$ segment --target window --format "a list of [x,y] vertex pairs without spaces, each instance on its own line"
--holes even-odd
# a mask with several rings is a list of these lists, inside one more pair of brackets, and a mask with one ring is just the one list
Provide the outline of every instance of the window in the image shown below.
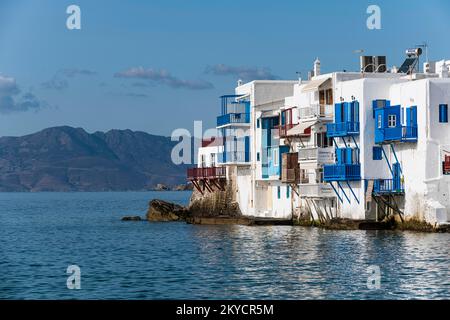
[[377,147],[373,147],[373,160],[382,160],[382,151],[381,147],[375,146]]
[[278,148],[274,148],[273,151],[273,165],[276,167],[280,166],[279,165],[279,152]]
[[212,153],[214,154],[211,154],[211,167],[215,167],[216,165],[216,154]]
[[320,184],[323,183],[323,168],[319,168],[316,172],[316,183]]
[[260,161],[260,152],[257,152],[257,161]]
[[395,115],[388,115],[388,127],[391,128],[395,128],[397,125],[397,116]]
[[441,104],[439,107],[439,122],[442,123],[448,123],[448,105],[446,104]]
[[203,155],[205,154],[201,155],[201,167],[204,168],[206,167],[205,155]]
[[286,198],[289,199],[290,197],[290,186],[287,186],[286,189]]
[[277,194],[279,200],[281,197],[281,188],[279,185],[277,188]]
[[333,105],[333,89],[330,89],[326,90],[326,104],[329,105]]
[[257,127],[259,130],[260,126],[260,119],[257,119]]
[[333,146],[333,140],[332,138],[328,138],[326,133],[317,133],[316,136],[317,146],[320,148],[327,148]]
[[378,126],[377,124],[379,130],[380,129],[382,128],[382,115],[378,115]]

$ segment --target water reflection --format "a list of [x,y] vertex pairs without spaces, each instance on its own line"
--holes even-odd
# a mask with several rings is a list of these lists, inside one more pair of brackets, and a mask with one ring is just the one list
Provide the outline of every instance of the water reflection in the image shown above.
[[[0,298],[33,299],[389,299],[450,299],[449,234],[428,234],[378,231],[333,231],[296,227],[197,226],[180,223],[121,223],[120,218],[124,215],[145,212],[148,200],[153,195],[142,193],[128,193],[106,194],[14,194],[0,197],[2,208],[0,212],[0,266],[2,273],[0,284]],[[79,264],[82,269],[82,290],[75,292],[67,290],[65,286],[67,264]],[[367,289],[367,267],[377,264],[381,269],[381,290]],[[183,194],[173,193],[165,200],[183,202]]]

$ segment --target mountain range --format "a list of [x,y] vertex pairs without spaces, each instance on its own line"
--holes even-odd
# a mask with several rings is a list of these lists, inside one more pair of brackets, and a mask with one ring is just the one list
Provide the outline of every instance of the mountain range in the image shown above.
[[36,133],[20,137],[0,137],[0,192],[17,192],[66,191],[129,191],[152,190],[159,184],[170,186],[186,183],[186,165],[175,165],[171,160],[171,153],[173,146],[178,142],[172,142],[169,137],[157,136],[142,132],[127,130],[113,130],[106,132],[97,132],[90,134],[83,129],[65,126],[46,129]]

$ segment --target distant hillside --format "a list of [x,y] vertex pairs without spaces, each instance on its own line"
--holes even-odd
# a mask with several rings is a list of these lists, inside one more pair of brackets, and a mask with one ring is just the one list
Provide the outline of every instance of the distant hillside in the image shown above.
[[178,166],[173,164],[170,158],[172,147],[176,144],[166,137],[152,135],[142,132],[134,132],[130,130],[112,130],[106,133],[98,132],[91,134],[80,128],[64,127],[56,127],[46,129],[37,133],[21,137],[0,137],[0,191],[115,191],[148,190],[153,188],[160,183],[171,186],[185,183],[186,165]]

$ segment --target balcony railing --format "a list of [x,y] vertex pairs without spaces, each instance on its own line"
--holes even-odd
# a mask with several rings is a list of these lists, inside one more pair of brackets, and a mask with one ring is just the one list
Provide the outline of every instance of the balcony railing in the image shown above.
[[327,133],[328,137],[342,137],[354,135],[358,135],[360,132],[360,123],[358,122],[342,122],[340,123],[331,123],[327,124]]
[[209,167],[207,168],[191,168],[187,169],[187,176],[189,180],[204,179],[212,179],[225,178],[226,176],[226,168],[224,167]]
[[314,147],[307,147],[305,148],[300,148],[298,152],[299,154],[299,160],[302,161],[312,161],[316,160],[321,163],[333,163],[335,159],[335,149],[331,147],[324,148]]
[[373,189],[375,194],[401,194],[405,192],[404,186],[403,182],[399,180],[387,179],[380,179],[374,181],[374,189]]
[[361,180],[361,164],[336,164],[332,165],[324,165],[324,181],[328,182],[337,181],[357,181]]
[[221,164],[230,164],[245,163],[249,163],[250,161],[250,152],[241,152],[235,151],[237,152],[226,152],[218,153],[218,163]]
[[230,113],[217,117],[217,127],[234,124],[250,124],[250,114],[248,113]]
[[328,105],[314,104],[308,107],[302,107],[298,109],[300,119],[317,118],[317,117],[324,118],[333,118],[334,112],[334,106],[332,105]]
[[330,197],[334,196],[333,189],[327,184],[300,184],[299,187],[299,193],[301,197]]
[[288,137],[288,131],[295,127],[298,124],[283,124],[285,125],[281,125],[275,126],[276,131],[275,132],[274,137],[279,138],[284,138]]
[[417,141],[418,137],[418,128],[415,126],[404,126],[400,127],[388,128],[380,129],[376,129],[382,131],[382,134],[380,138],[383,141],[376,141],[377,143],[381,143],[387,141],[391,141],[389,142],[396,141],[409,142],[413,142]]

